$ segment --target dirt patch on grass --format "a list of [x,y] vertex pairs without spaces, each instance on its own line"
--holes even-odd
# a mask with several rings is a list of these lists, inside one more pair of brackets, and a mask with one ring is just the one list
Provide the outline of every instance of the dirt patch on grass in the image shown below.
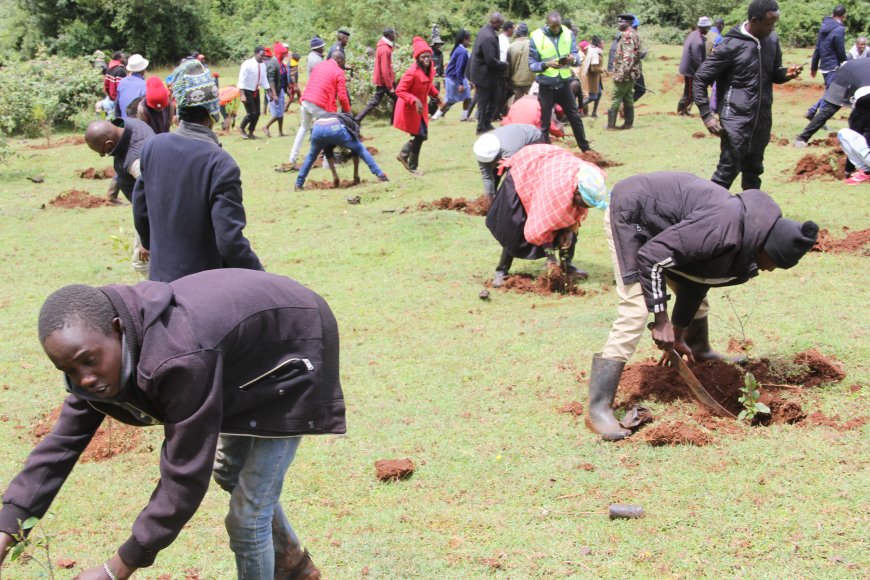
[[[577,296],[584,296],[588,293],[578,286],[576,280],[572,280],[562,274],[561,270],[553,269],[545,272],[536,277],[530,274],[523,273],[506,276],[503,286],[499,290],[507,292],[513,292],[523,294],[536,294],[544,296],[560,295]],[[487,287],[491,286],[491,282],[487,282]]]
[[603,169],[610,167],[614,167],[623,165],[623,163],[606,159],[600,152],[590,150],[585,152],[575,153],[576,156],[585,161],[593,164]]
[[[833,425],[839,429],[856,428],[870,420],[861,417],[845,422],[816,413],[808,414],[803,407],[802,390],[817,387],[822,384],[840,382],[845,376],[842,364],[814,348],[797,354],[791,359],[760,359],[751,362],[745,367],[714,361],[690,365],[693,372],[714,399],[736,416],[742,410],[739,400],[746,372],[751,372],[757,381],[761,395],[760,401],[770,408],[770,415],[757,415],[755,425],[781,425],[786,424]],[[744,430],[743,424],[731,419],[716,417],[694,400],[689,389],[673,368],[657,366],[653,360],[626,366],[620,382],[616,407],[625,408],[648,401],[671,404],[675,407],[664,411],[662,423],[640,431],[638,439],[652,445],[688,444],[703,445],[713,442],[716,434],[733,434]],[[685,404],[694,405],[694,410],[686,413]],[[688,423],[686,414],[694,421]]]
[[692,134],[692,138],[697,139],[702,139],[706,138],[707,134],[703,132],[699,131]]
[[385,460],[379,460],[375,462],[376,475],[377,479],[383,482],[393,482],[410,478],[413,474],[415,470],[414,464],[410,459]]
[[81,145],[85,143],[85,140],[83,136],[70,136],[55,140],[50,143],[46,143],[31,145],[28,147],[29,149],[40,150],[51,149],[64,146],[75,145]]
[[[304,185],[306,189],[324,190],[327,189],[338,189],[334,186],[334,182],[330,179],[326,180],[312,180],[306,181]],[[359,183],[354,183],[353,180],[346,180],[340,180],[339,188],[342,189],[352,188],[367,182],[364,180]]]
[[580,416],[583,414],[584,408],[580,402],[576,401],[572,401],[564,405],[558,409],[558,412],[564,414],[569,414],[575,416]]
[[[139,448],[142,440],[142,428],[126,425],[107,416],[79,459],[83,463],[106,461],[118,455],[129,453]],[[60,415],[62,407],[58,407],[39,418],[31,430],[31,434],[34,440],[38,442],[50,432]]]
[[865,229],[853,232],[844,227],[843,231],[846,237],[834,240],[828,229],[820,229],[816,243],[811,251],[830,253],[846,253],[862,255],[866,256],[870,254],[870,248],[867,247],[870,242],[870,229]]
[[90,167],[85,169],[76,171],[75,174],[79,177],[85,179],[93,179],[97,180],[114,178],[116,174],[112,166],[101,169],[97,169]]
[[489,209],[491,202],[488,196],[484,195],[471,200],[464,197],[450,198],[452,197],[443,197],[431,202],[421,202],[418,206],[418,210],[426,211],[437,210],[444,210],[459,211],[470,215],[481,216],[485,216]]
[[775,134],[771,134],[770,138],[769,143],[778,145],[782,146],[786,146],[790,144],[790,140],[784,137],[778,138]]
[[815,82],[807,81],[792,81],[787,83],[774,85],[774,91],[776,95],[782,95],[787,97],[791,100],[811,102],[818,100],[824,93],[825,89],[824,85]]
[[825,177],[831,177],[838,180],[845,179],[845,169],[846,159],[842,149],[833,149],[827,152],[819,154],[813,154],[809,153],[803,156],[797,163],[791,174],[790,181],[805,181]]
[[370,155],[374,157],[375,156],[379,155],[379,151],[377,148],[370,146],[366,146],[366,148]]
[[[840,147],[840,143],[836,132],[830,132],[826,138],[815,139],[808,142],[806,146],[813,147],[829,147],[838,148]],[[842,153],[842,150],[839,152]]]
[[107,198],[94,196],[85,191],[79,190],[69,190],[60,194],[55,198],[49,202],[50,205],[64,209],[81,208],[89,209],[103,206],[112,205],[111,201]]
[[682,87],[684,84],[683,76],[678,74],[674,75],[666,76],[662,83],[661,90],[662,93],[666,93],[670,91],[676,87]]

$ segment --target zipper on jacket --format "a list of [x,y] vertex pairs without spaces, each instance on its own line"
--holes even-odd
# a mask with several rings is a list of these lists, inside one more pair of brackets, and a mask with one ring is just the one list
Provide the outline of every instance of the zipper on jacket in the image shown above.
[[[151,425],[155,425],[162,424],[162,421],[148,414],[129,403],[124,402],[122,403],[107,401],[105,404],[113,405],[126,411],[130,412],[134,415],[139,414],[139,419],[148,423]],[[92,401],[86,401],[93,409],[107,416],[107,413],[93,405]]]
[[758,100],[758,104],[751,134],[750,134],[748,143],[751,150],[752,143],[757,125],[762,104],[763,82],[763,66],[761,50],[761,44],[760,40],[756,40],[758,56],[759,69]]
[[301,362],[309,372],[314,370],[314,367],[308,358],[292,358],[278,364],[273,368],[269,370],[249,381],[239,386],[239,390],[244,390],[263,379],[276,372],[289,366],[294,366]]

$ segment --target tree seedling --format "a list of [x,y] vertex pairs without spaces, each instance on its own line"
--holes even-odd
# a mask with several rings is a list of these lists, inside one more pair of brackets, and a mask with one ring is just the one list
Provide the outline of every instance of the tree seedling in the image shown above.
[[741,389],[742,394],[737,400],[743,405],[743,409],[738,416],[738,420],[746,420],[751,423],[758,413],[766,414],[770,414],[770,410],[768,406],[760,402],[760,392],[757,381],[752,373],[746,372],[744,379],[744,385]]
[[40,522],[39,518],[35,517],[31,517],[22,522],[19,521],[19,529],[18,533],[12,535],[16,543],[10,554],[10,561],[15,561],[27,554],[26,549],[34,547],[44,552],[45,562],[36,557],[32,558],[42,569],[40,576],[52,580],[55,578],[53,566],[51,560],[50,546],[51,538],[43,527],[41,537],[34,533],[35,528]]

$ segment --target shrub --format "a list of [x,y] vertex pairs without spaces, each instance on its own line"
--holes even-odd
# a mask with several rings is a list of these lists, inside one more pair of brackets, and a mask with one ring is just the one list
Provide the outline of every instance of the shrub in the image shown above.
[[8,64],[0,70],[0,86],[5,87],[0,93],[0,130],[7,134],[23,134],[30,136],[49,133],[53,129],[66,124],[79,112],[92,105],[101,96],[102,74],[87,58],[72,59],[48,55],[44,48],[38,51],[36,59]]

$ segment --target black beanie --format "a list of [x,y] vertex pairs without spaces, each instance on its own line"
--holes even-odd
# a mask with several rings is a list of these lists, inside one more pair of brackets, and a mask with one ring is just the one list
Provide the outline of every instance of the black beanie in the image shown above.
[[762,248],[778,267],[782,269],[788,269],[796,265],[801,258],[813,247],[816,241],[819,229],[818,225],[814,222],[808,221],[802,224],[786,218],[780,218],[774,224]]

